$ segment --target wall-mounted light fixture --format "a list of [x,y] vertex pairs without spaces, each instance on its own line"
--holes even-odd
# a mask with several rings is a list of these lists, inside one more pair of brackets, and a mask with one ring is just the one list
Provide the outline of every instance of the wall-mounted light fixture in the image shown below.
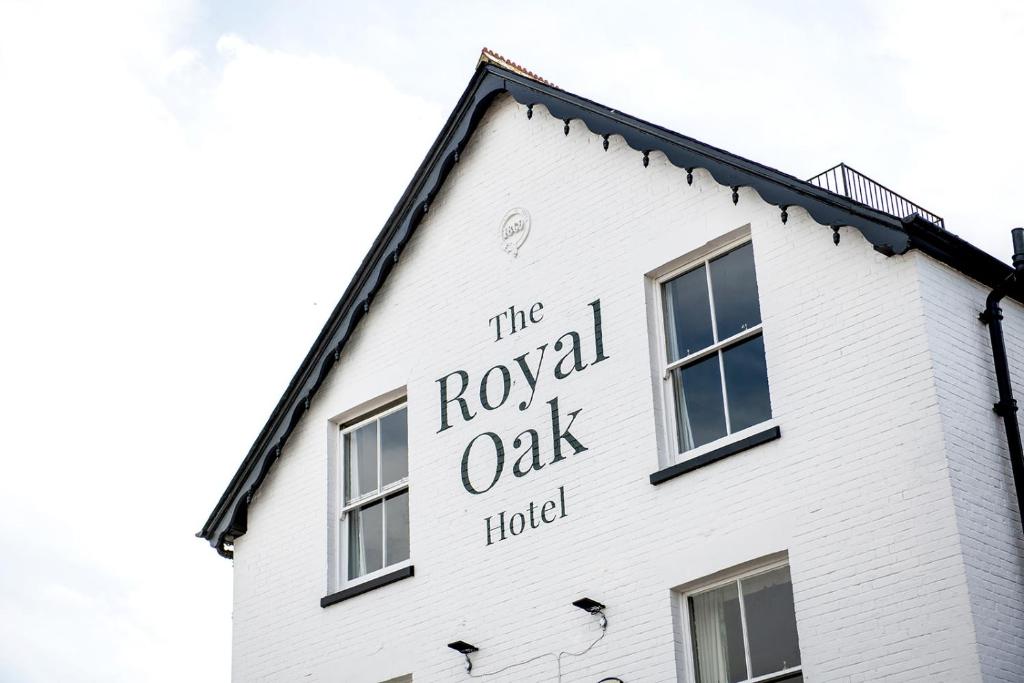
[[459,640],[448,644],[448,647],[464,655],[466,660],[466,669],[467,673],[472,672],[472,664],[469,655],[480,650],[477,647],[464,641]]
[[607,628],[607,619],[604,613],[606,606],[599,602],[588,597],[584,597],[573,602],[573,606],[581,609],[593,615],[598,615],[600,625],[603,630]]

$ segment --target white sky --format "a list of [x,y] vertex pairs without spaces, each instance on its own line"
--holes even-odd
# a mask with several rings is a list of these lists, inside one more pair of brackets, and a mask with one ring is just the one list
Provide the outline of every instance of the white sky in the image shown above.
[[668,3],[439,2],[429,5],[308,2],[162,2],[139,0],[54,3],[0,0],[0,414],[3,442],[0,476],[0,681],[219,681],[229,677],[231,569],[204,541],[194,538],[469,79],[481,46],[487,45],[576,93],[806,178],[843,160],[943,216],[949,229],[1003,258],[1009,254],[1009,228],[1024,223],[1019,186],[1024,148],[1024,10],[1015,2],[790,2]]

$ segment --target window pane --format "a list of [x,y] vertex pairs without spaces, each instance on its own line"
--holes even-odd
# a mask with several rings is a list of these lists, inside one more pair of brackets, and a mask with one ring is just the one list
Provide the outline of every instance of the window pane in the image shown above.
[[673,371],[679,450],[685,451],[712,441],[725,435],[726,430],[718,355],[714,354],[698,362]]
[[377,423],[373,422],[345,435],[344,441],[345,451],[345,503],[366,493],[377,490]]
[[742,586],[752,670],[752,676],[759,676],[800,665],[800,656],[789,567],[782,568],[741,580]]
[[711,319],[705,267],[701,267],[677,277],[665,284],[666,318],[669,361],[673,361],[705,348],[714,342],[711,325]]
[[725,339],[761,322],[757,285],[754,267],[752,245],[748,243],[712,261],[710,265],[716,324],[718,333],[718,339]]
[[408,474],[407,419],[407,412],[405,408],[386,416],[380,420],[381,440],[382,487],[405,478]]
[[723,353],[724,370],[731,430],[735,432],[764,421],[771,417],[771,408],[764,351],[763,337],[759,335],[727,349]]
[[372,504],[349,513],[348,574],[350,580],[382,568],[383,564],[382,542],[383,538],[383,508],[380,500]]
[[733,582],[724,587],[689,597],[698,683],[734,683],[748,679],[743,641],[742,624],[738,599],[737,584]]
[[386,499],[386,555],[385,561],[388,566],[409,559],[409,517],[408,492],[407,490]]

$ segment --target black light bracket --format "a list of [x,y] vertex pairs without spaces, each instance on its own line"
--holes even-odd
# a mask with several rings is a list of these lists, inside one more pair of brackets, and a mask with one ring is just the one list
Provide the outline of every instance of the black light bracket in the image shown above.
[[603,631],[607,629],[608,620],[604,613],[606,606],[599,602],[588,597],[584,597],[573,602],[572,605],[585,611],[590,614],[599,616],[599,623]]
[[471,673],[473,666],[469,655],[480,650],[477,647],[464,641],[459,640],[448,644],[448,647],[464,655],[466,662],[466,672]]

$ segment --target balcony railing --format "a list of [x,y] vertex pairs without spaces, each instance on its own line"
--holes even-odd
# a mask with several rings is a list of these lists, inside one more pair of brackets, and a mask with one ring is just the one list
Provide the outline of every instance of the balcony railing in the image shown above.
[[843,163],[836,166],[812,178],[808,182],[818,187],[843,196],[885,213],[901,219],[917,213],[927,220],[944,229],[944,222],[943,218],[927,210]]

